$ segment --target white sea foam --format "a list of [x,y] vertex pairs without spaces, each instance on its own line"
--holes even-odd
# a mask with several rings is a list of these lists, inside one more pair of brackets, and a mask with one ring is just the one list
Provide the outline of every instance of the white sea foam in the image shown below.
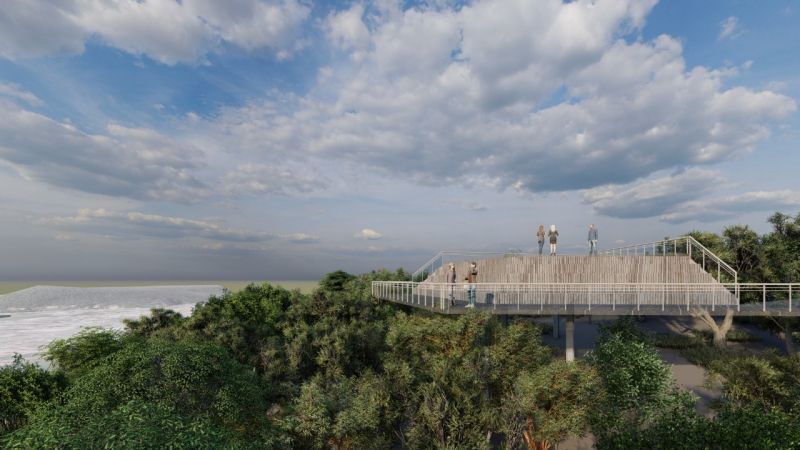
[[211,295],[221,295],[222,286],[203,285],[199,286],[170,286],[81,288],[46,286],[37,286],[0,297],[0,315],[10,314],[11,317],[0,318],[0,365],[12,362],[14,353],[19,353],[30,360],[39,361],[40,348],[55,339],[72,336],[83,327],[94,326],[121,329],[123,319],[149,314],[150,308],[165,307],[187,315],[197,303],[207,300]]

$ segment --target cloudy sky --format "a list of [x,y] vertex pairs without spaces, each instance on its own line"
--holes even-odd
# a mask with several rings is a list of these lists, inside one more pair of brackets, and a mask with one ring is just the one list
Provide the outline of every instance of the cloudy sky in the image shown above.
[[537,224],[558,224],[563,252],[584,252],[587,224],[598,223],[602,247],[678,235],[693,229],[719,231],[728,224],[746,223],[763,232],[770,212],[800,213],[800,119],[800,5],[793,1],[517,0],[460,0],[331,2],[296,0],[5,0],[0,16],[0,279],[311,279],[338,268],[359,272],[381,267],[414,269],[440,250],[531,250]]

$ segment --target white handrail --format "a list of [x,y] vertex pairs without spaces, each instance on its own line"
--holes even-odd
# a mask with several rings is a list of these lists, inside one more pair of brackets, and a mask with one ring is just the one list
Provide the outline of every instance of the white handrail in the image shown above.
[[[610,308],[611,312],[618,308],[635,307],[637,311],[647,311],[651,314],[686,314],[694,308],[735,308],[741,314],[759,315],[771,313],[797,315],[800,311],[793,307],[800,283],[476,283],[472,284],[388,281],[376,281],[371,284],[374,297],[398,303],[449,311],[453,305],[463,308],[472,297],[473,303],[482,308],[490,307],[505,314],[521,311],[524,306],[529,313],[540,314],[555,313],[556,309],[583,308],[582,314],[591,313],[592,308]],[[742,292],[750,294],[750,302],[741,303]]]
[[[690,235],[680,236],[680,237],[629,245],[607,249],[602,253],[614,255],[618,254],[622,255],[623,250],[627,253],[630,249],[634,249],[634,254],[638,254],[638,249],[643,249],[643,254],[647,255],[647,249],[653,248],[652,255],[656,254],[655,249],[661,249],[662,255],[668,255],[670,248],[668,244],[672,244],[673,252],[677,253],[679,242],[685,242],[686,252],[691,258],[692,253],[691,248],[694,247],[700,250],[702,254],[710,258],[721,269],[730,275],[733,279],[734,283],[738,282],[738,275],[737,271],[719,257],[704,246]],[[681,243],[680,247],[681,249],[685,246]]]

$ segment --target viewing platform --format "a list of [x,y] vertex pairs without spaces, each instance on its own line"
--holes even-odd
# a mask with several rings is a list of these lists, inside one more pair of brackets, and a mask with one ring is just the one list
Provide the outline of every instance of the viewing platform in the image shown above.
[[[723,315],[730,310],[737,316],[800,316],[796,303],[800,283],[739,283],[736,271],[690,236],[635,245],[607,250],[596,256],[544,256],[516,253],[462,252],[441,252],[420,268],[409,282],[384,281],[372,282],[372,293],[377,298],[445,314],[462,314],[470,310],[467,306],[470,288],[475,291],[475,309],[501,315],[567,315],[571,316],[646,315],[671,316],[690,315],[702,310],[712,315]],[[477,263],[477,282],[471,285],[463,281],[472,260]],[[446,270],[450,263],[455,265],[456,283],[446,283]]]

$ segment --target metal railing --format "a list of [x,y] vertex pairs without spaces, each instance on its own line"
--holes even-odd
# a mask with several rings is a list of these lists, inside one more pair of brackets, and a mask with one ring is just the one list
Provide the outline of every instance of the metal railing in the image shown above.
[[377,298],[403,304],[448,312],[452,309],[461,312],[468,302],[470,288],[474,290],[474,296],[477,307],[507,314],[520,313],[535,314],[538,309],[543,315],[578,309],[582,309],[582,314],[590,314],[593,309],[616,311],[621,309],[635,311],[649,310],[652,314],[677,312],[684,314],[696,308],[704,308],[714,311],[718,308],[735,308],[737,312],[755,314],[773,313],[780,314],[799,314],[793,304],[800,289],[800,283],[707,283],[703,284],[681,283],[484,283],[466,284],[401,282],[397,281],[377,281],[372,283],[372,294]]
[[441,251],[416,270],[412,275],[412,280],[417,281],[422,281],[449,262],[453,262],[468,259],[480,259],[493,256],[532,256],[536,254],[510,250],[505,252],[458,251]]
[[680,255],[688,255],[691,260],[699,264],[707,271],[713,275],[712,271],[716,265],[716,280],[722,283],[722,272],[726,274],[734,284],[738,282],[738,273],[733,268],[691,236],[686,236],[618,247],[605,250],[601,254],[612,255],[648,255],[657,256]]

